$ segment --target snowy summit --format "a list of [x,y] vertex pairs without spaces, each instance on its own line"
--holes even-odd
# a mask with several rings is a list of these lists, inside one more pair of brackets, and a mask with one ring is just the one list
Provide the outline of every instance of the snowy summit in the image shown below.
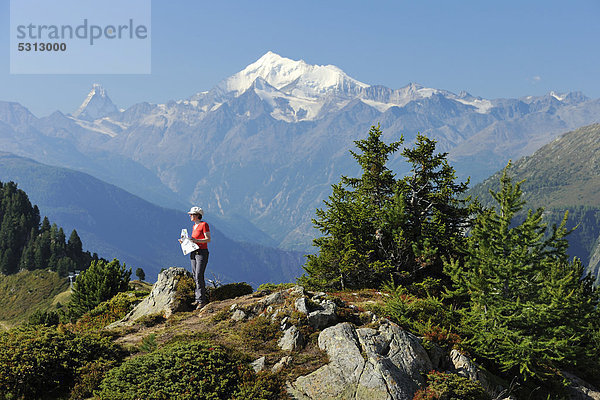
[[241,71],[223,81],[219,86],[226,92],[234,91],[239,94],[251,87],[257,78],[261,78],[273,87],[287,94],[303,97],[315,97],[332,91],[357,94],[363,89],[370,86],[350,77],[337,67],[332,65],[311,65],[302,60],[297,61],[286,58],[269,51],[255,62],[249,65]]
[[81,105],[72,115],[73,117],[90,121],[106,116],[119,110],[108,96],[101,84],[94,83],[91,90]]

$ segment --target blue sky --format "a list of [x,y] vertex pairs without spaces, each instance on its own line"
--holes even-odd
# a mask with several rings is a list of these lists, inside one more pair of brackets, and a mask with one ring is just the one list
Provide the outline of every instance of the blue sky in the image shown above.
[[199,91],[208,90],[221,80],[237,72],[270,50],[288,58],[301,59],[313,64],[334,64],[354,78],[366,83],[398,88],[412,82],[457,93],[462,90],[486,98],[515,97],[544,94],[550,92],[582,91],[589,97],[600,98],[600,0],[550,1],[379,1],[244,1],[152,0],[152,73],[148,75],[10,75],[9,70],[9,0],[0,0],[0,52],[0,101],[18,101],[40,117],[57,110],[67,113],[77,109],[94,82],[102,83],[115,103],[122,108],[144,101],[156,103],[185,98]]

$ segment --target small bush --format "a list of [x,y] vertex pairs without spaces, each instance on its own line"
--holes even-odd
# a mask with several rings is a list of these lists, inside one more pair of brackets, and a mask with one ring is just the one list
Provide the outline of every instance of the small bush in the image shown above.
[[[270,400],[277,399],[282,390],[281,383],[274,378],[265,377],[258,379],[246,364],[236,359],[223,348],[199,341],[189,343],[175,343],[148,354],[141,355],[127,361],[120,366],[109,371],[102,382],[97,396],[102,400],[169,399],[190,400],[215,399],[238,399],[249,398]],[[254,397],[243,397],[250,392]]]
[[59,312],[51,310],[47,311],[42,311],[38,310],[33,313],[29,316],[28,323],[30,325],[36,325],[55,326],[59,324],[60,320],[60,316]]
[[153,333],[144,337],[142,340],[141,344],[139,345],[139,349],[144,352],[151,352],[157,349],[156,335],[157,334]]
[[82,316],[73,326],[73,330],[80,332],[87,331],[95,331],[123,318],[138,303],[149,293],[138,290],[134,292],[125,292],[119,293],[109,300],[101,303],[96,307]]
[[263,316],[259,316],[241,324],[237,331],[242,340],[248,345],[257,350],[263,348],[266,342],[268,342],[278,337],[281,333],[278,324],[274,324],[267,318]]
[[208,291],[209,301],[217,301],[235,298],[241,296],[253,293],[253,288],[248,284],[244,282],[239,283],[233,283],[225,285],[215,288],[209,288]]
[[79,369],[90,363],[100,359],[113,360],[120,360],[126,355],[122,349],[107,338],[89,334],[76,334],[69,331],[60,331],[54,328],[42,326],[26,327],[0,333],[0,398],[31,399],[41,398],[48,399],[62,398],[74,386]]
[[400,325],[417,333],[422,335],[431,330],[432,326],[450,327],[458,325],[460,321],[457,313],[447,306],[442,303],[442,301],[435,297],[419,298],[411,295],[400,289],[394,292],[386,302],[384,309],[384,314],[391,319]]
[[69,400],[78,400],[90,398],[93,396],[93,391],[97,389],[107,371],[108,371],[114,367],[116,363],[114,360],[105,360],[101,359],[96,361],[88,363],[79,369],[77,378],[74,386],[70,393]]
[[161,313],[156,313],[154,314],[148,314],[143,316],[139,318],[135,321],[136,324],[145,326],[146,327],[152,327],[164,322],[166,320],[163,314]]
[[188,311],[193,309],[192,304],[195,300],[195,283],[193,278],[189,275],[182,275],[177,282],[175,290],[175,302],[173,306],[173,311]]
[[250,399],[255,400],[282,400],[290,398],[285,389],[285,380],[281,375],[263,371],[256,374],[253,373],[249,370],[247,370],[243,376],[243,380],[232,400],[246,400]]
[[423,335],[424,339],[429,342],[434,343],[440,346],[449,350],[455,348],[461,348],[462,338],[458,334],[451,332],[445,328],[434,325],[428,325],[424,330]]
[[258,287],[257,292],[268,292],[270,293],[285,290],[290,289],[296,286],[296,284],[294,283],[282,283],[278,284],[270,283],[266,283],[262,284]]
[[491,400],[490,396],[488,395],[480,384],[455,374],[449,374],[433,371],[427,375],[427,380],[428,386],[416,392],[412,400]]

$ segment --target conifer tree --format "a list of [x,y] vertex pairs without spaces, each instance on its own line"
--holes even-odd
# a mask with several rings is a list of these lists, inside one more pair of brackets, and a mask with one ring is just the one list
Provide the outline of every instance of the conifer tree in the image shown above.
[[78,276],[72,288],[72,295],[68,307],[72,316],[77,317],[92,309],[102,302],[111,298],[118,293],[127,290],[131,274],[131,270],[126,268],[125,264],[121,265],[118,259],[114,259],[110,262],[100,260],[92,262],[87,270],[81,272]]
[[414,281],[430,275],[442,275],[442,260],[460,257],[460,249],[464,241],[464,229],[468,226],[473,207],[459,197],[467,190],[467,183],[456,184],[454,169],[447,164],[446,153],[435,154],[435,142],[419,134],[414,148],[404,150],[403,155],[412,166],[411,174],[398,181],[386,165],[389,158],[401,145],[402,141],[386,144],[381,139],[382,133],[379,126],[373,126],[366,139],[354,142],[361,152],[350,151],[362,169],[361,178],[342,177],[341,182],[332,186],[332,194],[325,203],[326,208],[317,210],[313,224],[325,235],[314,240],[314,245],[319,248],[319,254],[307,255],[307,262],[304,268],[307,273],[300,281],[307,285],[322,288],[343,288],[378,287],[392,276],[398,280],[409,278]]
[[136,271],[136,275],[140,281],[144,281],[146,276],[145,275],[145,271],[141,268],[137,268]]
[[351,151],[352,156],[356,159],[362,170],[362,176],[358,178],[341,177],[341,182],[332,186],[332,195],[325,202],[326,208],[316,210],[317,218],[313,220],[314,226],[325,235],[314,240],[314,245],[320,249],[317,255],[308,255],[305,269],[308,275],[302,278],[307,285],[325,288],[352,288],[372,286],[378,286],[389,274],[391,266],[383,260],[379,259],[377,252],[376,233],[382,214],[387,207],[393,195],[396,181],[393,174],[386,166],[389,156],[398,149],[402,141],[395,142],[387,145],[381,140],[382,132],[379,127],[372,126],[366,139],[354,141],[361,153]]
[[402,154],[411,166],[411,172],[397,183],[393,206],[389,208],[380,233],[380,244],[382,250],[392,262],[397,272],[401,273],[411,281],[420,280],[425,276],[442,277],[443,261],[460,258],[465,239],[464,232],[471,222],[471,216],[476,212],[477,204],[470,201],[469,197],[462,199],[468,187],[468,182],[456,183],[455,171],[447,161],[447,153],[435,153],[436,141],[419,134],[413,147],[404,149]]
[[520,188],[522,181],[512,185],[507,166],[501,179],[501,189],[498,193],[491,192],[498,205],[496,209],[486,209],[479,214],[468,238],[464,262],[454,261],[446,264],[445,269],[455,284],[455,294],[468,296],[468,306],[463,310],[465,331],[470,335],[469,343],[477,353],[495,361],[500,368],[522,376],[544,380],[558,368],[581,369],[588,372],[599,372],[597,355],[600,350],[600,343],[594,341],[600,325],[598,312],[599,298],[589,277],[582,278],[583,268],[578,259],[568,261],[566,234],[567,213],[561,224],[552,228],[550,233],[542,222],[543,209],[528,212],[523,222],[515,225],[514,218],[524,205]]

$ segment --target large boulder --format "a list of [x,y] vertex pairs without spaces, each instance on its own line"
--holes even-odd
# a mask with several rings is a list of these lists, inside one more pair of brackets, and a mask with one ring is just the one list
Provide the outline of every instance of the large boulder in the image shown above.
[[183,268],[177,267],[172,267],[159,274],[157,282],[154,284],[150,294],[122,319],[111,324],[106,328],[110,329],[119,327],[130,326],[138,319],[144,316],[162,314],[166,319],[174,312],[183,310],[186,306],[177,295],[177,286],[180,280],[185,277],[191,278],[190,272]]
[[431,370],[433,365],[418,338],[390,322],[385,322],[377,330],[369,328],[357,328],[349,323],[341,323],[323,330],[319,336],[319,347],[327,352],[330,362],[312,373],[298,378],[292,383],[288,383],[288,391],[295,399],[306,400],[347,399],[368,400],[390,399],[397,400],[411,400],[423,379],[423,374]]

